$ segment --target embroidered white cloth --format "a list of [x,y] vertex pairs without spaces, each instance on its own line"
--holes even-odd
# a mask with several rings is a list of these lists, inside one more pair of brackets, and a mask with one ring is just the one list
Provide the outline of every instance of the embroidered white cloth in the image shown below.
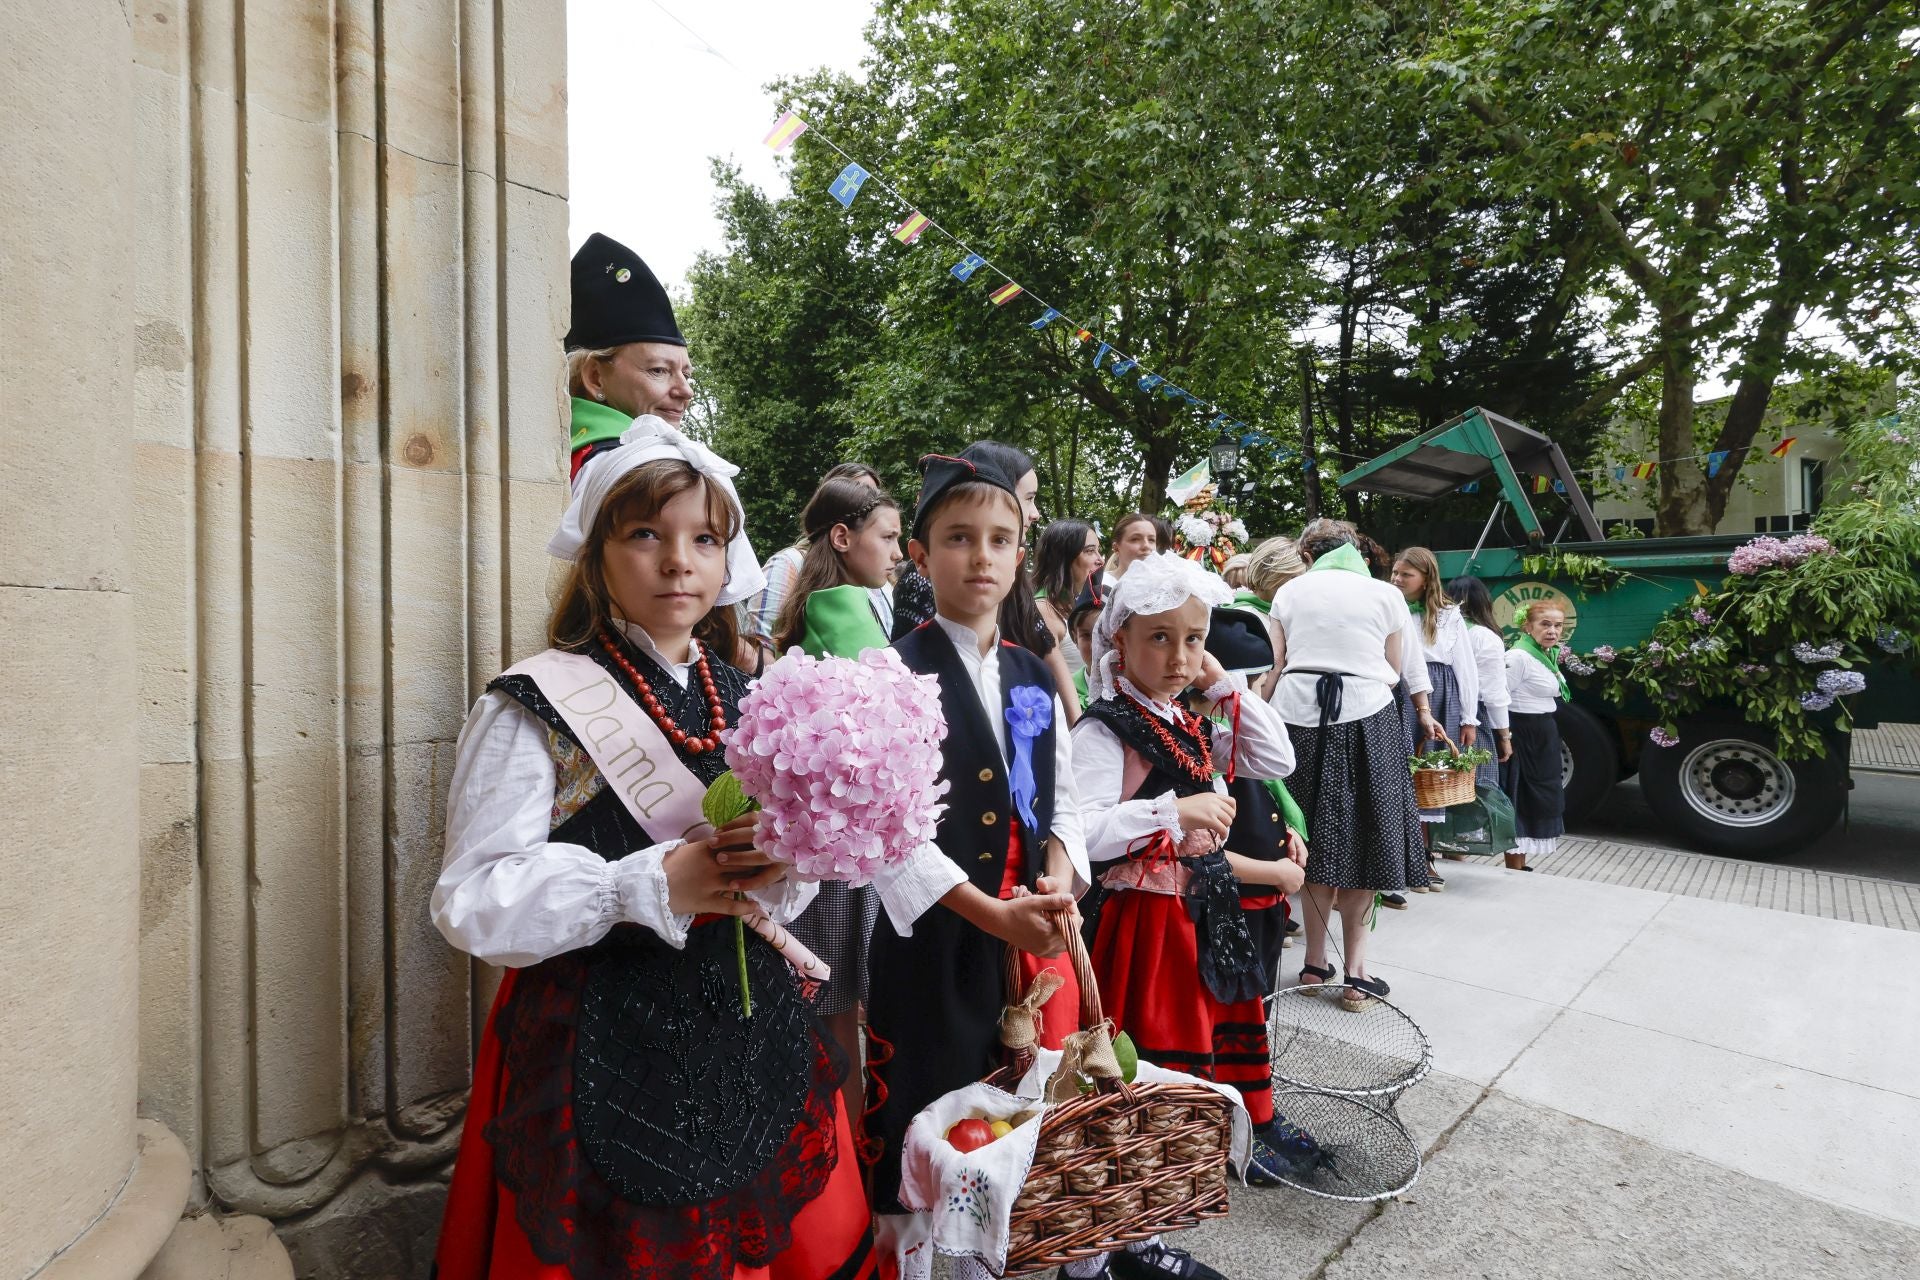
[[715,604],[732,605],[761,592],[767,584],[764,573],[748,541],[744,525],[744,514],[732,480],[740,469],[656,416],[643,414],[621,437],[620,446],[591,457],[574,480],[571,500],[559,526],[547,545],[549,554],[560,560],[574,560],[584,547],[607,497],[621,478],[645,463],[660,460],[682,460],[719,484],[742,522],[739,531],[727,546],[727,577]]
[[[1040,1051],[1034,1066],[1010,1093],[986,1084],[975,1084],[942,1096],[919,1114],[910,1125],[903,1147],[901,1201],[915,1213],[889,1216],[882,1247],[893,1251],[903,1280],[931,1280],[934,1253],[977,1259],[997,1276],[1005,1269],[1011,1208],[1031,1167],[1046,1106],[1040,1099],[1061,1058],[1059,1051]],[[1243,1176],[1250,1150],[1252,1124],[1236,1090],[1141,1061],[1135,1082],[1197,1084],[1213,1090],[1234,1104],[1228,1166]],[[1031,1113],[1031,1117],[1002,1137],[970,1153],[961,1153],[945,1140],[946,1131],[957,1121],[971,1117],[1012,1120]]]

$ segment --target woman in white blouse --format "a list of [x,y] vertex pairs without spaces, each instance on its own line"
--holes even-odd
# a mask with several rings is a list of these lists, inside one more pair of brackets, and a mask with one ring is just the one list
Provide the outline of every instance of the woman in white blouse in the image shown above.
[[1513,733],[1511,757],[1503,767],[1503,782],[1514,803],[1516,846],[1506,853],[1506,865],[1513,870],[1532,870],[1528,856],[1553,854],[1564,828],[1561,741],[1554,712],[1570,696],[1557,659],[1566,619],[1562,609],[1548,601],[1535,601],[1515,619],[1522,632],[1504,659],[1510,696],[1509,717]]
[[1347,988],[1341,1006],[1357,1012],[1389,991],[1386,983],[1370,975],[1366,965],[1367,919],[1376,896],[1430,883],[1407,761],[1407,744],[1393,690],[1404,677],[1424,735],[1438,729],[1428,709],[1429,682],[1423,665],[1406,657],[1420,652],[1414,620],[1398,591],[1370,574],[1351,524],[1321,519],[1303,531],[1298,548],[1311,567],[1276,590],[1269,615],[1277,668],[1282,672],[1269,697],[1287,725],[1298,763],[1288,782],[1310,830],[1304,922],[1307,953],[1300,980],[1304,987],[1332,981],[1335,975],[1327,960],[1329,925],[1335,909],[1342,916]]
[[[1436,557],[1425,547],[1409,547],[1395,557],[1391,578],[1419,622],[1427,672],[1432,686],[1428,701],[1433,717],[1446,732],[1446,737],[1462,749],[1473,746],[1477,738],[1480,695],[1478,668],[1462,614],[1443,589]],[[1437,735],[1422,735],[1409,702],[1402,710],[1416,754],[1440,745]],[[1445,809],[1421,809],[1422,828],[1445,820]],[[1431,887],[1435,892],[1444,889],[1445,881],[1434,873]]]

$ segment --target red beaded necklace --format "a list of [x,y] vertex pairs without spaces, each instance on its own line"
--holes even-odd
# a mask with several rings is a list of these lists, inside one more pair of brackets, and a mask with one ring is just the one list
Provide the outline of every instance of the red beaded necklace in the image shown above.
[[602,646],[633,684],[641,704],[674,745],[693,755],[699,755],[720,748],[720,734],[727,726],[726,716],[703,647],[696,647],[694,666],[707,699],[710,727],[706,737],[693,737],[674,724],[644,676],[626,657],[610,634],[603,631],[600,636]]
[[1214,772],[1209,737],[1198,718],[1191,717],[1176,705],[1173,709],[1182,726],[1193,734],[1199,746],[1199,753],[1197,757],[1181,743],[1152,709],[1130,694],[1126,697],[1139,709],[1143,718],[1160,742],[1188,774],[1197,781],[1210,783]]

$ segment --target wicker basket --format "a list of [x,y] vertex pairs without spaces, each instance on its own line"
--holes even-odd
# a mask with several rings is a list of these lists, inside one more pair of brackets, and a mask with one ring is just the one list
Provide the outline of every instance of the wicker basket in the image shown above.
[[[1214,1090],[1197,1085],[1103,1081],[1091,1092],[1049,1108],[1042,1119],[1033,1162],[1011,1210],[1006,1275],[1029,1272],[1112,1251],[1163,1232],[1180,1230],[1228,1213],[1227,1169],[1233,1117],[1233,1103]],[[1089,1029],[1105,1022],[1095,980],[1079,931],[1063,917],[1060,924],[1081,991],[1081,1026]],[[1010,1091],[1033,1065],[1030,1049],[987,1081]]]
[[[1422,768],[1411,771],[1417,807],[1421,809],[1436,809],[1471,803],[1476,799],[1476,770],[1468,768]],[[1437,735],[1457,760],[1461,753],[1451,739],[1442,731]]]

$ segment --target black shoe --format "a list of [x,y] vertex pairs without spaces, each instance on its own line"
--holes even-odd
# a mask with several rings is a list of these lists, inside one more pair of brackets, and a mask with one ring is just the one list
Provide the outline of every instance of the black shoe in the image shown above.
[[1222,1274],[1183,1251],[1160,1242],[1153,1242],[1132,1250],[1117,1251],[1109,1256],[1108,1273],[1116,1280],[1226,1280]]
[[1301,922],[1296,919],[1288,918],[1284,925],[1284,933],[1289,936],[1301,932],[1302,928]]
[[1250,1186],[1271,1186],[1307,1179],[1323,1167],[1338,1175],[1332,1156],[1308,1133],[1282,1116],[1276,1115],[1275,1120],[1255,1131],[1246,1179]]
[[1407,899],[1399,893],[1383,893],[1378,895],[1379,905],[1390,909],[1401,910],[1407,909]]

